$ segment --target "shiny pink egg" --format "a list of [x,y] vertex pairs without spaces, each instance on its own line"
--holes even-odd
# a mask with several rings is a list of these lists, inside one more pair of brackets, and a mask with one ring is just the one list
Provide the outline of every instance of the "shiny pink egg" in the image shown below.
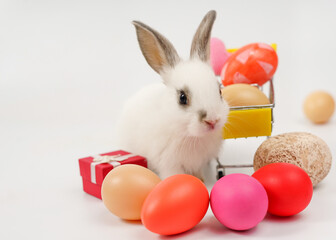
[[268,199],[266,191],[262,185],[254,178],[245,174],[232,174],[225,176],[218,180],[213,187],[210,196],[210,202],[211,208],[216,218],[225,226],[234,230],[247,230],[254,227],[263,220],[267,212],[268,206]]

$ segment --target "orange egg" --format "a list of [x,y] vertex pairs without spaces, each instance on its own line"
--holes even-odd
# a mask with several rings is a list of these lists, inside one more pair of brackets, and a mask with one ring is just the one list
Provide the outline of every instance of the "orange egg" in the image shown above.
[[252,43],[254,44],[249,44],[239,49],[230,56],[221,72],[221,77],[223,85],[226,86],[231,84],[240,83],[257,84],[261,86],[266,82],[271,79],[276,70],[278,63],[278,59],[277,55],[275,51],[270,45],[262,43]]
[[310,119],[313,123],[320,124],[326,123],[331,117],[333,115],[335,108],[335,102],[331,95],[328,93],[324,91],[316,91],[308,95],[304,102],[304,112],[308,119]]
[[141,218],[142,222],[147,229],[155,233],[163,235],[171,235],[181,233],[190,229],[200,222],[206,213],[209,205],[209,195],[206,187],[199,179],[193,176],[185,174],[179,174],[167,178],[158,184],[148,196],[144,203],[141,214]]
[[265,105],[270,104],[270,102],[266,95],[260,90],[256,87],[252,86],[248,84],[233,84],[223,88],[221,92],[224,99],[228,102],[229,106],[240,106],[261,105]]
[[102,184],[102,199],[105,205],[112,213],[121,218],[127,220],[139,220],[140,218],[142,206],[147,196],[151,191],[161,180],[155,173],[144,167],[132,164],[127,164],[115,168],[107,174]]

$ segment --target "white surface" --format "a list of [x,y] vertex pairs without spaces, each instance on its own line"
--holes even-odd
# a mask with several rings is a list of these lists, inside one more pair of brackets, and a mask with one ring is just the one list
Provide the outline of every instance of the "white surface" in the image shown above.
[[[329,124],[317,127],[307,121],[302,112],[303,99],[311,90],[324,89],[336,96],[335,74],[336,36],[336,1],[222,1],[164,1],[35,1],[0,1],[0,144],[1,148],[0,187],[0,239],[167,239],[147,231],[141,224],[122,221],[108,212],[101,201],[83,192],[77,158],[113,150],[114,126],[124,101],[142,86],[159,80],[158,76],[148,66],[140,52],[131,20],[141,20],[162,32],[176,47],[181,56],[187,57],[192,37],[203,15],[210,9],[217,10],[218,15],[212,34],[222,39],[228,47],[235,47],[254,42],[278,42],[279,66],[275,80],[276,101],[274,134],[293,131],[307,131],[322,137],[331,148],[332,154],[336,155],[335,135],[336,131],[335,115]],[[171,238],[188,239],[222,239],[226,238],[273,239],[336,239],[336,186],[335,165],[333,165],[330,174],[314,191],[312,202],[306,210],[297,216],[290,218],[268,217],[255,228],[244,232],[236,232],[226,229],[215,219],[210,210],[200,224],[191,231]],[[251,163],[254,151],[263,139],[227,141],[223,155],[225,162]],[[210,190],[214,180],[214,166],[209,166],[207,183]]]

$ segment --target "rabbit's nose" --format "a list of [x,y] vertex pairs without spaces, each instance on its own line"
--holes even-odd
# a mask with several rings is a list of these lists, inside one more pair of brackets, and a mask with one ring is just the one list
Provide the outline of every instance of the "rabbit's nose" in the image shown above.
[[216,119],[214,120],[204,120],[204,123],[208,126],[209,126],[210,129],[214,129],[215,127],[215,126],[219,120],[220,119]]

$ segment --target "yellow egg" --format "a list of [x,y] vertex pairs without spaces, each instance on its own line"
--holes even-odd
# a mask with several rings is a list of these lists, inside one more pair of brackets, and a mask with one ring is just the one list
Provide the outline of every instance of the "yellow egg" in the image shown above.
[[240,106],[261,105],[265,105],[270,104],[270,102],[266,95],[256,87],[252,86],[248,84],[233,84],[227,86],[222,89],[222,95],[224,99],[228,102],[229,106]]
[[112,213],[121,218],[127,220],[140,220],[141,216],[141,208],[147,196],[151,191],[161,180],[155,173],[144,167],[132,164],[127,164],[115,168],[107,174],[102,184],[102,199],[105,205]]
[[307,96],[304,102],[304,112],[307,118],[311,120],[313,123],[320,124],[326,123],[330,119],[334,112],[335,107],[335,103],[334,100],[330,94],[324,91],[315,91]]

